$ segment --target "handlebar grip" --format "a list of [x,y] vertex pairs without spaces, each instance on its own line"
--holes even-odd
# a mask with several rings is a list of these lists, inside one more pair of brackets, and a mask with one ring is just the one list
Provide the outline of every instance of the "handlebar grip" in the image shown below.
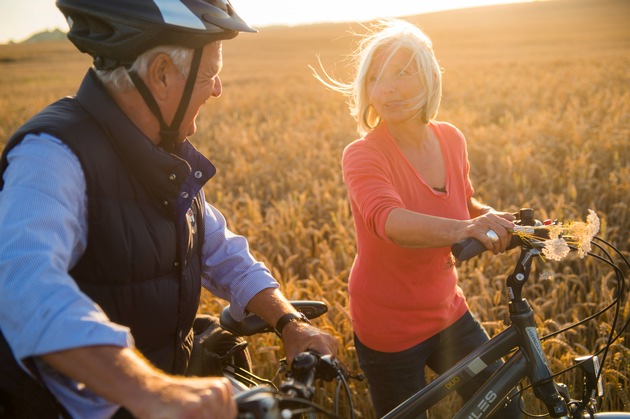
[[465,261],[474,257],[482,253],[488,249],[482,244],[482,243],[475,239],[470,237],[451,245],[451,250],[456,259],[460,261]]
[[[460,261],[465,261],[479,255],[488,249],[476,239],[469,237],[452,245],[451,250],[454,257]],[[516,218],[515,224],[522,226],[531,226],[534,230],[534,236],[542,238],[549,238],[549,232],[544,229],[537,230],[536,227],[543,226],[542,222],[534,218],[534,210],[530,208],[521,208],[518,213],[513,214]],[[521,239],[516,233],[511,236],[510,242],[506,249],[509,250],[522,245],[531,245],[530,243]]]
[[[488,249],[480,242],[476,239],[469,237],[452,245],[451,250],[455,258],[460,261],[465,261],[479,255]],[[516,235],[512,235],[510,242],[506,249],[509,250],[514,248],[523,244],[523,241]]]

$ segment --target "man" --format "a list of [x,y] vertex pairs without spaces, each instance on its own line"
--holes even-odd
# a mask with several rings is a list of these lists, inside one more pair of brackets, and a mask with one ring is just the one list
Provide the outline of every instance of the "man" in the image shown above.
[[245,239],[230,232],[222,215],[205,201],[202,187],[216,170],[186,139],[196,131],[195,118],[204,102],[221,94],[222,41],[236,36],[239,31],[255,32],[237,16],[228,0],[57,0],[57,4],[70,23],[69,39],[82,51],[94,56],[94,66],[84,79],[76,96],[55,102],[20,128],[7,143],[0,161],[0,330],[6,339],[0,371],[17,362],[56,401],[60,413],[74,417],[108,417],[130,413],[136,417],[235,417],[236,408],[228,381],[222,378],[184,378],[192,344],[192,325],[198,306],[201,286],[230,301],[231,313],[239,320],[252,311],[280,330],[288,360],[308,348],[324,354],[335,354],[336,344],[332,337],[311,326],[283,297],[266,267],[252,258]]

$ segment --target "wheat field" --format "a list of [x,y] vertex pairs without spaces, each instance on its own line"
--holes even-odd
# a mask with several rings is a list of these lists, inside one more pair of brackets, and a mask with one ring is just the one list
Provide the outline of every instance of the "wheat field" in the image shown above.
[[[584,220],[589,209],[595,210],[603,223],[600,235],[629,256],[630,128],[630,3],[625,0],[552,0],[436,13],[406,17],[429,33],[444,74],[444,94],[438,118],[455,124],[467,138],[476,197],[499,209],[514,211],[522,207],[533,207],[540,219]],[[223,97],[209,102],[201,113],[193,143],[217,165],[218,173],[205,188],[208,199],[226,215],[230,229],[249,238],[252,252],[264,261],[281,283],[287,298],[325,300],[330,312],[313,322],[338,338],[340,345],[339,359],[351,370],[358,370],[348,309],[347,280],[355,252],[353,221],[341,175],[341,150],[358,136],[344,98],[315,81],[309,66],[322,66],[336,77],[347,80],[350,69],[347,58],[364,26],[355,23],[262,28],[259,34],[244,34],[224,44]],[[91,61],[66,42],[0,46],[0,146],[30,116],[59,97],[73,94]],[[601,263],[571,258],[552,266],[556,274],[554,281],[531,280],[523,293],[535,310],[539,332],[544,336],[601,309],[612,301],[616,288],[612,271]],[[493,335],[503,329],[507,317],[506,276],[510,273],[517,255],[513,252],[498,256],[484,255],[460,266],[460,283],[474,312]],[[609,312],[597,319],[543,342],[554,372],[570,366],[574,357],[594,352],[604,341],[614,316]],[[630,411],[630,334],[626,331],[611,349],[605,365],[606,397],[603,408]],[[275,361],[283,357],[281,342],[272,334],[248,338],[257,374],[268,377],[275,373]],[[372,419],[366,382],[351,383],[357,416]],[[453,396],[431,410],[431,417],[450,418],[460,402]],[[216,314],[227,303],[204,293],[201,310]],[[570,371],[557,379],[575,387],[576,375]],[[524,394],[531,411],[542,413],[529,391]],[[620,308],[623,320],[630,316],[629,302]]]

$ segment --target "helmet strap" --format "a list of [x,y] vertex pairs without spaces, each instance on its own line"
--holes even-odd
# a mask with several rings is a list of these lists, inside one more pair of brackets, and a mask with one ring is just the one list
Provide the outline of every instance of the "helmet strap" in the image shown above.
[[173,151],[179,135],[179,131],[182,120],[188,108],[199,69],[203,48],[197,48],[194,51],[188,76],[181,99],[174,117],[170,125],[166,123],[159,106],[156,101],[152,93],[140,76],[135,70],[129,70],[128,73],[131,79],[150,110],[158,120],[160,127],[160,141],[158,145],[168,152]]

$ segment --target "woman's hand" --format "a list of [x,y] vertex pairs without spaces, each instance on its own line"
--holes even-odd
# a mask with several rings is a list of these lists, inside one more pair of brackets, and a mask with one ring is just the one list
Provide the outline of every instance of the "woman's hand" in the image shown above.
[[475,238],[479,241],[489,250],[496,254],[504,252],[509,244],[511,239],[511,232],[514,226],[513,222],[515,218],[512,214],[505,212],[498,212],[491,209],[487,212],[472,219],[466,229],[466,236]]

